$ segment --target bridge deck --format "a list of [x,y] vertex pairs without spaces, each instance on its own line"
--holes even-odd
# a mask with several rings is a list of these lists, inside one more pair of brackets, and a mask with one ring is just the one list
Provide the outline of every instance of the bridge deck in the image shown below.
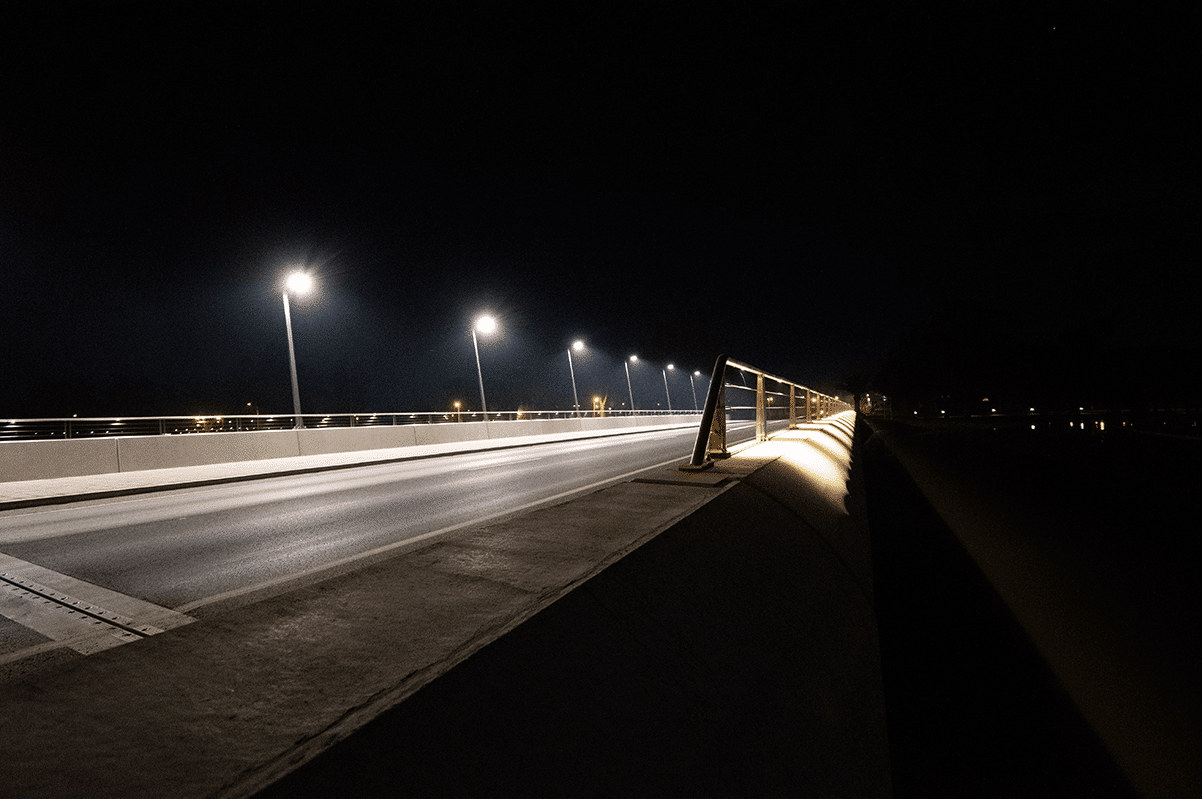
[[[845,785],[847,795],[887,795],[888,758],[865,533],[844,510],[852,447],[847,419],[842,430],[795,432],[747,450],[700,477],[667,470],[478,529],[458,531],[346,574],[233,608],[211,607],[194,623],[4,686],[0,723],[21,733],[6,736],[6,787],[17,795],[250,796],[394,707],[410,742],[432,739],[431,720],[500,731],[464,751],[391,751],[389,785],[402,776],[483,791],[502,764],[533,793],[552,793],[576,777],[607,780],[618,787],[678,785],[690,778],[718,779],[696,759],[719,765],[733,744],[755,773],[730,772],[736,788],[756,779],[767,789]],[[479,713],[480,702],[492,698],[511,713]],[[498,718],[526,719],[520,730],[496,726]],[[816,481],[805,477],[806,464],[826,470]],[[320,785],[319,772],[308,772],[298,784]],[[627,746],[633,735],[653,749]],[[699,739],[685,741],[706,717]]]

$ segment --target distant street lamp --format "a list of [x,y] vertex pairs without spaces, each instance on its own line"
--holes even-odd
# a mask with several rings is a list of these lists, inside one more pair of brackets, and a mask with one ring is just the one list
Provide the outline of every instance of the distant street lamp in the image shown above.
[[574,408],[577,417],[580,418],[580,407],[578,399],[577,389],[574,374],[574,369],[572,359],[572,350],[579,352],[583,350],[585,346],[583,341],[577,340],[573,344],[567,351],[573,391]]
[[457,422],[462,422],[462,415],[461,402],[456,400],[453,404],[456,412],[457,418]]
[[632,387],[629,370],[629,363],[632,362],[638,363],[638,355],[631,355],[628,361],[624,362],[624,366],[626,370],[626,376],[628,384],[628,390],[630,395],[631,407],[631,414],[633,414],[635,410],[635,406]]
[[288,276],[282,293],[287,335],[291,377],[291,383],[294,405],[295,425],[296,429],[304,428],[300,401],[291,320],[290,315],[289,292],[304,294],[311,290],[313,285],[312,277],[306,273],[298,270]]
[[495,318],[487,314],[478,317],[472,329],[473,344],[476,358],[480,391],[482,404],[483,420],[488,421],[485,397],[477,338],[477,332],[487,335],[492,333],[496,330],[497,324]]
[[673,364],[669,364],[662,370],[667,400],[667,408],[670,413],[672,409],[671,406],[670,395],[666,373],[669,370],[674,370]]
[[701,376],[701,372],[699,370],[690,375],[690,384],[694,400],[695,410],[699,410],[699,407],[695,388],[694,379],[695,376]]

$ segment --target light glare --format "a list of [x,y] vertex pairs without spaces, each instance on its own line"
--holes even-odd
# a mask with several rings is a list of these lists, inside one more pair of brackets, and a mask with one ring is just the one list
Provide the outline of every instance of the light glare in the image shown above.
[[478,318],[475,326],[477,331],[483,334],[489,334],[495,331],[497,326],[497,322],[495,318],[490,315],[485,314]]
[[308,274],[302,271],[297,271],[288,276],[286,284],[288,290],[293,293],[300,294],[304,294],[311,290],[313,283],[312,277]]

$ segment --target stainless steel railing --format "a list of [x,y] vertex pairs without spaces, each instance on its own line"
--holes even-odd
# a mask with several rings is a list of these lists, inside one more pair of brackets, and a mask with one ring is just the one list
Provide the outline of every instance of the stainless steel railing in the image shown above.
[[[852,408],[849,404],[838,399],[748,365],[730,359],[725,355],[720,355],[715,363],[692,455],[688,464],[682,466],[682,470],[693,471],[713,466],[714,459],[730,456],[726,444],[726,422],[729,411],[754,409],[755,413],[757,440],[766,440],[769,417],[774,414],[784,419],[786,408],[790,428],[804,422],[816,421]],[[727,389],[754,391],[755,399],[754,405],[727,405],[726,394]],[[753,376],[756,380],[755,388],[725,382],[728,367]],[[779,387],[774,391],[768,391],[766,385],[769,381]],[[780,397],[782,401],[774,410],[773,399]]]
[[[289,414],[199,416],[50,418],[32,419],[0,419],[0,441],[60,439],[115,436],[175,435],[293,429],[296,425],[296,416]],[[305,428],[333,428],[479,422],[484,420],[481,411],[451,410],[436,412],[414,412],[305,414],[301,417]],[[546,420],[596,416],[639,416],[692,415],[698,411],[630,410],[579,411],[571,410],[532,411],[519,409],[511,411],[488,411],[488,421]]]

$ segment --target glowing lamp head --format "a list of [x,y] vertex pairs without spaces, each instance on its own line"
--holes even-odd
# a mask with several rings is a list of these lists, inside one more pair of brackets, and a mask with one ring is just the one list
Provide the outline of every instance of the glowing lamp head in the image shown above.
[[313,286],[313,280],[310,275],[302,271],[296,271],[289,275],[286,281],[286,289],[290,292],[296,294],[303,294],[309,292]]
[[637,363],[639,359],[637,355],[632,355],[629,360],[633,363]]
[[667,370],[674,370],[674,368],[675,368],[673,364],[669,363],[666,367]]
[[572,349],[578,352],[582,351],[585,347],[584,342],[580,340],[576,340],[572,345]]
[[497,322],[495,318],[490,315],[486,314],[477,318],[475,326],[476,331],[485,335],[493,333],[497,327]]

